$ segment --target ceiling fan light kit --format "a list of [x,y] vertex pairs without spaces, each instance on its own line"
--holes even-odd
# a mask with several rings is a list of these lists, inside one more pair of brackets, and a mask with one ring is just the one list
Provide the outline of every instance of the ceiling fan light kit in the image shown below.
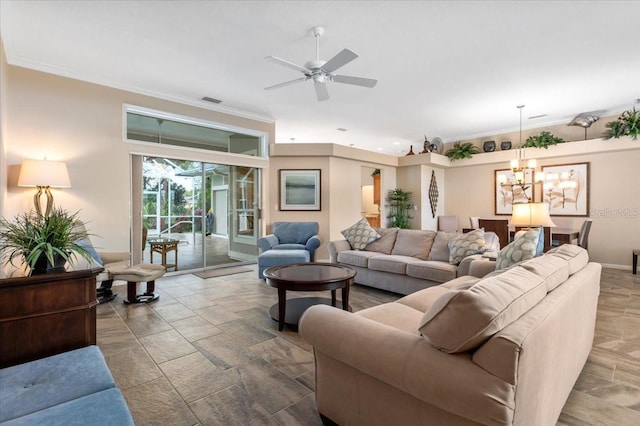
[[316,58],[307,62],[302,66],[296,64],[278,57],[270,56],[264,58],[275,63],[295,70],[300,72],[305,76],[264,88],[270,90],[280,88],[309,80],[313,81],[316,94],[318,101],[324,101],[329,99],[329,93],[327,87],[327,81],[358,86],[372,88],[377,84],[377,80],[367,78],[335,74],[334,72],[359,57],[356,53],[348,49],[344,49],[328,61],[321,60],[319,50],[319,40],[325,30],[320,26],[316,26],[311,29],[311,33],[316,39]]

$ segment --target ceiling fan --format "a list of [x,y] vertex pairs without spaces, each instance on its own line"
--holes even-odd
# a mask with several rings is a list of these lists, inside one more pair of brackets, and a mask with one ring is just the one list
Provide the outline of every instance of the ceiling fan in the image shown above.
[[338,83],[348,84],[371,88],[377,84],[377,80],[373,79],[358,77],[335,74],[336,70],[356,59],[359,55],[348,49],[344,49],[328,61],[321,60],[319,53],[319,40],[324,32],[324,28],[320,26],[315,26],[310,30],[316,40],[316,56],[315,60],[308,61],[304,66],[300,66],[289,61],[273,56],[269,56],[264,58],[273,62],[293,69],[302,73],[304,77],[299,78],[264,88],[267,90],[271,90],[302,82],[309,80],[313,80],[318,101],[324,101],[329,99],[329,95],[326,83],[330,81]]

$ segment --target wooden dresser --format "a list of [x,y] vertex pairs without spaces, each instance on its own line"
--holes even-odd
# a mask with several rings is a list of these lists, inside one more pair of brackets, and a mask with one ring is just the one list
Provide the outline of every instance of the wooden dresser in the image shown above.
[[86,346],[96,344],[96,275],[101,272],[102,268],[69,272],[57,274],[46,274],[27,277],[0,279],[0,368],[18,364]]

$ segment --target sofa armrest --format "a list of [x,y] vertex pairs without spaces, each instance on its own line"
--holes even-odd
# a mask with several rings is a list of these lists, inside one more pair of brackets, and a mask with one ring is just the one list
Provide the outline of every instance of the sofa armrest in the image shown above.
[[310,260],[313,261],[314,259],[316,249],[320,246],[321,242],[321,241],[318,235],[313,236],[307,240],[305,247],[308,252],[309,250],[310,256]]
[[431,345],[421,335],[404,332],[382,323],[345,311],[324,305],[316,305],[308,309],[300,319],[299,330],[302,337],[313,346],[317,365],[322,357],[329,357],[425,402],[450,412],[481,423],[490,424],[497,419],[512,418],[515,387],[484,370],[472,362],[469,353],[449,354],[440,351]]
[[352,249],[349,243],[347,240],[337,240],[335,241],[330,241],[327,246],[329,253],[331,263],[337,263],[337,256],[339,252]]
[[263,237],[259,238],[257,242],[258,246],[262,252],[268,251],[269,250],[274,246],[278,244],[279,240],[274,234],[270,234]]

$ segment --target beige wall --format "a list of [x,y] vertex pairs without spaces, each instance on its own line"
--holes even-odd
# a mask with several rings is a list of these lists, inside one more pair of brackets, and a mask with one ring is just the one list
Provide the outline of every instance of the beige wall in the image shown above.
[[[603,152],[543,159],[538,161],[538,166],[582,162],[590,162],[590,218],[593,222],[589,239],[589,252],[592,260],[609,265],[631,265],[631,249],[640,247],[640,184],[637,176],[640,159],[640,149],[613,152]],[[508,163],[499,163],[446,169],[445,174],[447,192],[446,215],[457,215],[460,223],[466,226],[469,216],[478,216],[482,218],[494,218],[494,170],[508,168]],[[554,217],[553,221],[558,227],[579,229],[586,217]],[[536,199],[540,200],[540,185],[536,184]],[[618,141],[608,141],[614,145]]]
[[[19,166],[24,159],[43,159],[66,161],[73,188],[53,190],[56,203],[71,211],[81,210],[80,217],[89,223],[90,232],[100,237],[93,238],[96,245],[105,250],[130,251],[131,184],[130,153],[160,155],[216,163],[238,164],[244,160],[226,154],[188,151],[174,148],[125,143],[123,139],[123,105],[128,104],[266,133],[270,142],[275,138],[275,125],[270,122],[254,120],[196,107],[16,67],[3,65],[2,95],[5,114],[2,118],[5,155],[0,162],[8,167],[9,177],[6,187],[7,192],[1,211],[2,216],[8,217],[31,208],[33,188],[17,188],[16,183]],[[265,168],[268,160],[254,159],[250,165]]]

